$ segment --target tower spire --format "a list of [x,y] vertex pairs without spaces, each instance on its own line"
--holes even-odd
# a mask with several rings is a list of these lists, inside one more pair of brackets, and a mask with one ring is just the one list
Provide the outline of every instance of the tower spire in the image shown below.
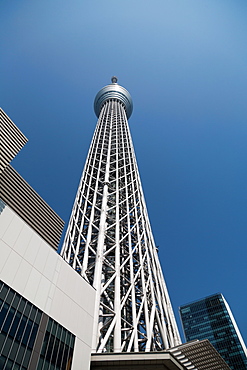
[[112,83],[117,83],[118,80],[116,76],[113,76],[111,79]]
[[61,254],[66,261],[96,289],[95,322],[93,337],[93,350],[99,352],[120,352],[157,351],[179,344],[180,340],[170,301],[163,276],[147,212],[132,141],[127,120],[131,115],[133,107],[132,99],[128,91],[116,83],[114,76],[111,84],[104,87],[96,95],[94,106],[98,121],[78,190]]

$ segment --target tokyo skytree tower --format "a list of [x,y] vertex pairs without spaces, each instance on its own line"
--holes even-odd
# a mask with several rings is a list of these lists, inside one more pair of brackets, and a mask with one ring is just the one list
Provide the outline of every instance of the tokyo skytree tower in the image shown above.
[[94,352],[125,352],[158,351],[180,344],[180,338],[160,264],[149,221],[132,141],[128,125],[128,119],[131,115],[133,106],[131,97],[128,91],[117,83],[117,78],[113,77],[111,83],[100,90],[95,99],[94,107],[98,120],[79,186],[61,253],[64,259],[96,289],[95,322],[92,347]]

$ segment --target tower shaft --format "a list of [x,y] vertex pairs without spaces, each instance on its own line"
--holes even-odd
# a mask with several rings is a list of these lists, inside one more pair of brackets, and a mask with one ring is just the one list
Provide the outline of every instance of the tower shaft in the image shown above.
[[125,105],[120,100],[109,98],[102,105],[98,121],[77,193],[61,254],[66,261],[96,289],[95,319],[93,351],[102,352],[158,351],[179,344],[180,340],[170,301],[161,269],[149,221],[127,119]]

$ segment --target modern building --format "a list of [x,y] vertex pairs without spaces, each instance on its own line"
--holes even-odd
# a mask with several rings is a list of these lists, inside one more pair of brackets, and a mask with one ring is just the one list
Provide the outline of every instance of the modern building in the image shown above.
[[[56,251],[63,227],[63,221],[13,168],[9,163],[27,141],[25,137],[1,108],[0,113],[1,149],[0,156],[0,302],[0,370],[23,369],[57,369],[66,370],[89,369],[90,363],[93,321],[93,313],[95,301],[95,290],[63,260]],[[81,319],[82,325],[78,325],[77,317]]]
[[232,313],[228,304],[222,294],[215,294],[210,296],[182,306],[180,308],[180,312],[185,338],[188,341],[199,339],[199,340],[208,339],[228,364],[232,370],[243,370],[247,369],[247,350]]
[[23,147],[27,143],[28,139],[24,135],[7,115],[0,107],[0,131],[1,136],[0,168],[0,175],[4,170]]
[[180,344],[180,339],[172,308],[160,264],[149,220],[128,123],[133,108],[132,99],[128,91],[117,83],[117,78],[113,77],[111,83],[100,90],[96,96],[94,106],[98,121],[78,189],[61,254],[70,265],[96,289],[95,319],[93,337],[93,352],[124,352],[159,351]]
[[6,203],[12,209],[45,240],[54,248],[57,249],[61,236],[62,231],[64,226],[64,222],[53,210],[20,175],[10,164],[10,163],[26,143],[28,140],[19,129],[0,107],[0,132],[1,136],[0,159],[0,199]]

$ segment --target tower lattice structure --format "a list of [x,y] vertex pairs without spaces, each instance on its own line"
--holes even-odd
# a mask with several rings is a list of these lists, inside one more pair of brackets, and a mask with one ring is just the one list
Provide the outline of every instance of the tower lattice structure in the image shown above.
[[97,124],[78,189],[61,254],[66,261],[96,289],[95,316],[95,323],[93,335],[93,351],[100,352],[122,352],[157,351],[180,344],[180,338],[160,264],[149,221],[132,141],[128,125],[128,119],[132,112],[132,100],[128,90],[117,84],[117,80],[114,76],[111,83],[100,90],[95,99],[94,109],[98,119]]

